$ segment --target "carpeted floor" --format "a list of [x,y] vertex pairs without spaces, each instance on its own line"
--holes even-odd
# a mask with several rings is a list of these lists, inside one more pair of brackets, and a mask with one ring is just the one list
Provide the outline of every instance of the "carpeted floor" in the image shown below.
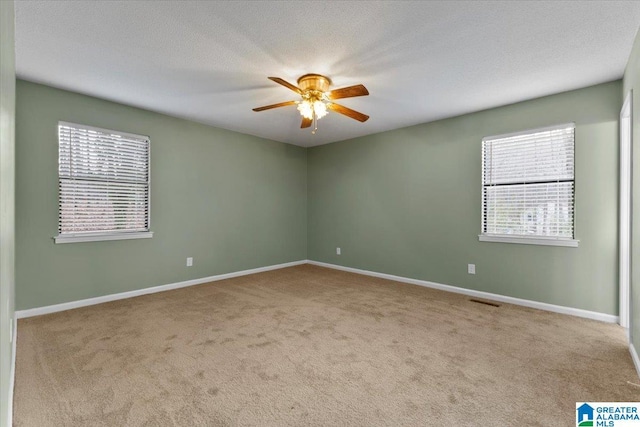
[[620,326],[503,304],[498,308],[471,302],[465,296],[307,265],[290,268],[99,305],[19,321],[14,416],[16,426],[221,426],[226,425],[285,426],[418,426],[433,425],[456,426],[575,425],[575,401],[640,401],[639,381]]

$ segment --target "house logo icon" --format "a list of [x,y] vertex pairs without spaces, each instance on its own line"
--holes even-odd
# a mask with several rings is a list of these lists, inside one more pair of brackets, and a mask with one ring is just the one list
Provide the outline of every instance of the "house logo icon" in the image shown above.
[[585,403],[577,408],[577,418],[576,425],[580,427],[584,427],[588,426],[591,427],[595,424],[593,422],[594,408],[589,405],[590,404]]

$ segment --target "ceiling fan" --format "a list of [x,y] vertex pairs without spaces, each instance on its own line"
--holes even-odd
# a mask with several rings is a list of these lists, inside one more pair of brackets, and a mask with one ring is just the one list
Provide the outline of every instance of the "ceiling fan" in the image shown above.
[[313,135],[317,130],[317,121],[326,115],[329,110],[339,113],[359,121],[364,122],[369,119],[369,116],[331,101],[338,99],[369,95],[368,90],[361,84],[328,91],[332,81],[328,77],[317,74],[307,74],[300,77],[297,81],[298,87],[278,77],[267,77],[271,80],[286,87],[300,95],[302,99],[298,101],[295,100],[254,108],[253,111],[258,112],[275,108],[298,104],[297,108],[302,117],[301,128],[307,128],[314,124]]

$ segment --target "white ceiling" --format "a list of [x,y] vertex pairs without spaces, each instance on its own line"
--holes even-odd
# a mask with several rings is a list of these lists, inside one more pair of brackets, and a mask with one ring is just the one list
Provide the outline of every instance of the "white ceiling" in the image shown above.
[[[618,79],[622,76],[640,21],[640,2],[587,1],[583,2],[540,1],[530,2],[475,1],[471,2],[355,2],[143,1],[16,1],[16,51],[17,73],[20,78],[249,134],[303,146],[313,146],[453,116]],[[340,100],[341,104],[372,116],[365,124],[334,113],[320,120],[318,134],[300,128],[300,115],[293,106],[256,113],[251,108],[297,98],[295,93],[266,79],[268,75],[281,77],[293,83],[304,73],[322,73],[334,80],[333,88],[363,83],[371,96]]]

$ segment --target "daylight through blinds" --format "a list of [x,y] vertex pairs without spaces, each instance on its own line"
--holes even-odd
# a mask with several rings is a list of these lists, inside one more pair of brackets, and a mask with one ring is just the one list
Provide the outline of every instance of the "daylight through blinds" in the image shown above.
[[149,139],[145,137],[61,122],[58,127],[59,149],[59,234],[64,235],[119,232],[149,231]]
[[488,137],[483,140],[483,204],[482,233],[488,235],[498,235],[574,239],[574,124],[568,124],[557,127],[537,130],[508,136]]

